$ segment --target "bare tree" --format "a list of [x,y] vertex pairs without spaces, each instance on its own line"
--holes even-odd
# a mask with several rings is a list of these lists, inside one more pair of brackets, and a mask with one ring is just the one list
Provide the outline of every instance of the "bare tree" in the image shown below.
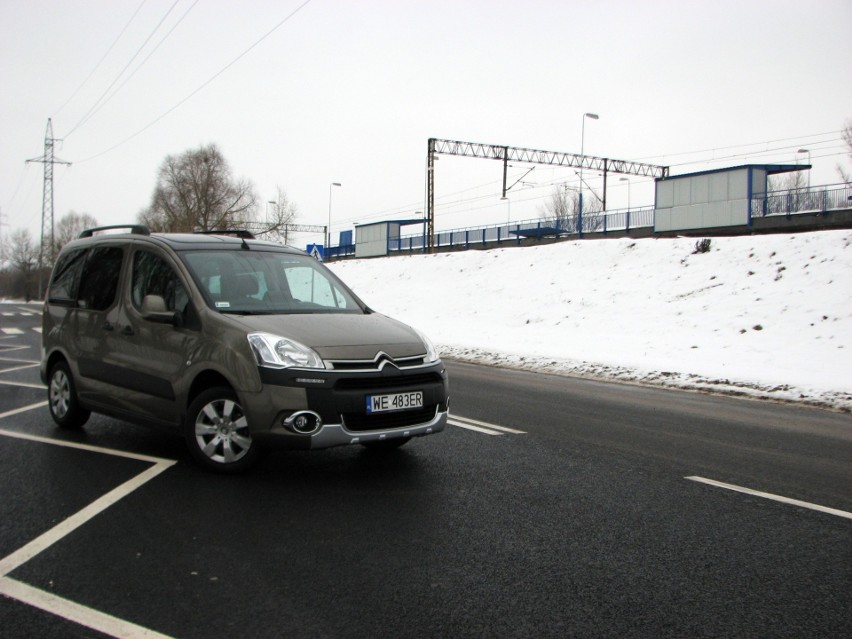
[[257,234],[263,236],[269,240],[287,244],[289,237],[289,226],[295,223],[298,213],[297,205],[289,200],[286,191],[278,185],[276,201],[268,203],[267,214],[263,222],[259,222],[255,225],[260,229]]
[[[846,145],[850,161],[852,161],[852,121],[847,121],[842,133],[842,137]],[[848,185],[852,182],[852,175],[847,171],[844,168],[840,163],[837,163],[836,169],[842,181]]]
[[[540,215],[547,223],[568,233],[574,233],[578,232],[579,191],[563,185],[555,185],[549,201]],[[583,199],[583,232],[589,232],[598,230],[603,227],[602,204],[592,192],[585,192]]]
[[768,182],[768,189],[770,193],[775,193],[781,191],[799,191],[807,189],[807,180],[805,171],[798,170],[778,175],[770,176]]
[[4,254],[17,275],[13,284],[13,295],[22,296],[28,301],[32,298],[33,293],[32,286],[33,275],[37,272],[40,248],[33,240],[28,229],[15,229],[5,240]]
[[63,246],[69,242],[79,237],[80,233],[87,228],[98,227],[98,222],[94,217],[86,213],[78,213],[71,211],[58,221],[54,233],[54,245],[51,257],[51,263],[55,262],[56,257]]
[[159,170],[156,186],[150,207],[139,214],[139,221],[155,231],[186,232],[244,228],[254,220],[258,200],[252,185],[246,178],[235,179],[227,162],[216,145],[212,144],[188,151],[178,156],[167,156]]

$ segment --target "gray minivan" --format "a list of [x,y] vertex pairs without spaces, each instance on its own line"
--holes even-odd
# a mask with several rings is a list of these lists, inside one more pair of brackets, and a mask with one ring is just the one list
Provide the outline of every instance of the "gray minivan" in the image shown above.
[[243,470],[255,462],[261,449],[274,445],[308,450],[355,443],[378,449],[394,448],[416,438],[444,430],[449,402],[447,373],[432,343],[416,329],[371,310],[324,265],[300,250],[254,239],[249,233],[193,234],[151,234],[144,225],[91,228],[63,248],[55,265],[46,296],[43,318],[41,376],[48,387],[49,411],[59,427],[80,428],[94,411],[132,422],[181,428],[193,457],[205,467],[226,472]]

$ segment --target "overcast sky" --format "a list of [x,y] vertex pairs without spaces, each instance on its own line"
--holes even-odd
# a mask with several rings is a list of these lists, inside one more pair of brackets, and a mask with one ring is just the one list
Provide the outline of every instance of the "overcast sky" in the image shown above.
[[[837,162],[852,171],[839,134],[852,115],[852,3],[848,0],[579,1],[571,0],[144,0],[0,0],[0,208],[4,233],[25,226],[40,235],[43,165],[24,163],[43,154],[46,123],[52,117],[57,157],[73,164],[55,167],[55,219],[72,210],[92,214],[102,224],[130,222],[148,205],[163,158],[211,143],[218,145],[236,176],[252,180],[261,204],[275,198],[280,185],[299,208],[299,223],[322,225],[328,221],[330,183],[337,182],[331,201],[334,234],[357,223],[415,215],[424,209],[427,138],[431,137],[576,153],[592,155],[671,166],[672,174],[753,163],[805,163],[810,149],[813,185],[838,183]],[[536,168],[511,190],[511,205],[500,199],[501,168],[499,162],[441,156],[436,172],[438,229],[539,217],[555,183],[578,184],[574,169]],[[652,181],[630,177],[631,206],[653,204]],[[626,207],[628,183],[609,176],[608,208]],[[510,184],[531,167],[511,167]],[[590,176],[599,191],[600,177]]]

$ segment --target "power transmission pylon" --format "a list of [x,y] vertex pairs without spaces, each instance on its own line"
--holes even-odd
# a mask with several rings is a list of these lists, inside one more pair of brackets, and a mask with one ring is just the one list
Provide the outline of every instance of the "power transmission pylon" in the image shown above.
[[43,199],[41,233],[38,263],[39,281],[39,296],[42,292],[42,271],[45,264],[45,240],[49,242],[47,251],[52,252],[54,245],[54,209],[53,186],[53,164],[61,164],[70,165],[70,162],[60,160],[54,157],[54,144],[56,140],[53,138],[52,121],[48,118],[44,146],[44,155],[38,158],[29,159],[25,162],[36,162],[44,164]]

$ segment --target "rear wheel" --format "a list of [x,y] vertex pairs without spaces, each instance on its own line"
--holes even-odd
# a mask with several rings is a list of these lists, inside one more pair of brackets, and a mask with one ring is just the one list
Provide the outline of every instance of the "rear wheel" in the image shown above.
[[258,446],[252,439],[249,424],[237,397],[233,390],[227,387],[215,387],[202,392],[190,405],[185,425],[185,437],[191,454],[196,461],[206,468],[219,472],[239,472],[245,470],[255,463],[258,457]]
[[66,361],[58,361],[51,367],[48,379],[48,404],[52,418],[59,427],[69,429],[78,429],[89,419],[90,412],[80,406],[74,382]]

